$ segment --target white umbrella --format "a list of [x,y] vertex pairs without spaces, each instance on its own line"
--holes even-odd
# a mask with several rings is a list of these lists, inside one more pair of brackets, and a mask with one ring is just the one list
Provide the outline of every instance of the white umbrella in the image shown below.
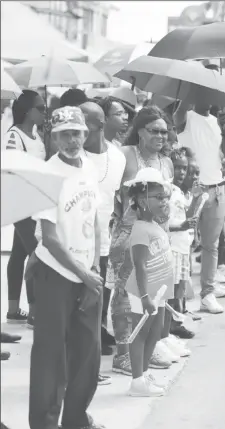
[[57,204],[59,195],[64,178],[53,168],[43,161],[28,154],[21,151],[7,150],[1,151],[1,226],[6,226],[31,216],[43,210],[52,208]]
[[84,83],[107,83],[110,81],[107,77],[91,64],[83,62],[77,62],[69,61],[63,58],[52,56],[47,57],[42,55],[41,57],[18,64],[7,69],[8,72],[18,84],[23,88],[35,88],[49,86],[73,86]]
[[126,65],[140,56],[145,54],[146,56],[149,51],[154,45],[146,42],[147,43],[141,43],[137,45],[120,45],[108,51],[102,56],[98,60],[94,65],[95,65],[97,69],[108,76],[112,77],[118,72],[123,69]]
[[12,78],[4,69],[2,62],[1,63],[1,99],[7,99],[9,100],[18,98],[19,96],[22,92],[18,85],[15,82]]

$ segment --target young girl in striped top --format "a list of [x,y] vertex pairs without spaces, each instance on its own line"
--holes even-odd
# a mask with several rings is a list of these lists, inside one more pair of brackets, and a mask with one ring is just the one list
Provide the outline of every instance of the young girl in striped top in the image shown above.
[[[133,377],[128,395],[132,396],[148,397],[149,396],[161,396],[164,392],[162,386],[159,386],[153,378],[148,372],[149,361],[151,357],[157,342],[160,339],[164,320],[165,300],[173,298],[173,278],[172,255],[169,242],[168,235],[152,218],[163,217],[168,213],[168,202],[169,196],[168,189],[160,172],[153,168],[146,168],[139,171],[135,179],[125,183],[125,185],[130,187],[129,194],[132,199],[132,208],[137,211],[138,218],[133,227],[130,238],[130,249],[133,268],[132,272],[126,284],[126,290],[130,293],[132,314],[133,330],[146,310],[150,316],[141,330],[130,346],[130,357]],[[168,287],[159,306],[158,311],[156,315],[152,315],[155,309],[154,299],[158,291],[164,284]]]

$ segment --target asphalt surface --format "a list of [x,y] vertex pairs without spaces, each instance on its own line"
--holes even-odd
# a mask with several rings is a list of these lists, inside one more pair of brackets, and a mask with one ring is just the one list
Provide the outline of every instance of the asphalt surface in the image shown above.
[[[221,315],[207,315],[196,338],[189,342],[193,353],[185,369],[170,390],[167,395],[161,402],[152,408],[152,412],[138,429],[199,429],[225,429],[225,363],[225,312]],[[225,304],[225,299],[221,299],[221,303]]]
[[[112,384],[108,386],[99,386],[89,411],[97,421],[105,425],[107,429],[162,429],[166,428],[181,429],[225,429],[225,406],[224,402],[225,380],[225,319],[224,315],[203,315],[203,322],[188,322],[196,331],[196,337],[187,344],[192,349],[192,356],[187,359],[182,358],[179,363],[173,364],[169,370],[152,370],[154,377],[167,385],[167,392],[164,397],[155,399],[145,398],[131,398],[126,395],[130,381],[130,377],[111,373],[112,361],[112,356],[102,358],[101,372],[112,376]],[[7,325],[5,319],[7,308],[7,290],[6,269],[8,256],[1,256],[1,318],[3,331],[22,334],[22,341],[18,344],[2,345],[2,350],[9,350],[11,354],[10,361],[2,362],[1,383],[2,388],[1,401],[1,420],[12,429],[29,429],[28,422],[29,363],[32,340],[32,331],[23,326]],[[195,265],[195,273],[193,280],[195,290],[199,292],[199,266]],[[25,310],[27,309],[25,288],[23,288],[21,300],[21,307]],[[197,309],[199,305],[198,294],[196,299],[188,304],[191,309]]]

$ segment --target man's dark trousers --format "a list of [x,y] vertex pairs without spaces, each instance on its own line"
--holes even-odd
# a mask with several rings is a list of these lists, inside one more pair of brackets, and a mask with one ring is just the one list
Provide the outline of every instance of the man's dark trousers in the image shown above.
[[83,312],[78,309],[87,287],[82,284],[71,282],[43,263],[39,259],[35,271],[35,296],[36,302],[35,315],[34,338],[31,356],[30,389],[29,420],[31,429],[58,429],[58,421],[62,403],[64,398],[64,407],[62,419],[62,429],[76,429],[88,425],[89,421],[86,411],[96,391],[100,366],[102,295],[97,304]]

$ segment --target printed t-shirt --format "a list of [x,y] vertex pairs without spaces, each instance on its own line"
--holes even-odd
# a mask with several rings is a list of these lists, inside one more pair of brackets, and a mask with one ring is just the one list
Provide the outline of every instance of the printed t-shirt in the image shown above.
[[[74,175],[74,173],[76,173],[77,168],[66,163],[61,160],[58,153],[57,153],[51,157],[47,162],[50,166],[53,166],[55,170],[59,171],[61,175],[64,175],[66,179],[67,178]],[[97,181],[97,172],[92,161],[87,159],[83,159],[83,166],[82,166],[87,175],[92,177],[95,182]],[[33,218],[37,220],[35,234],[36,239],[39,241],[41,240],[41,224],[40,219],[36,219],[36,217]]]
[[39,136],[37,132],[34,132],[34,139],[33,139],[28,136],[21,130],[18,127],[14,126],[5,134],[4,138],[3,147],[5,149],[14,149],[22,151],[26,151],[27,153],[40,159],[45,160],[46,156],[46,153],[44,144]]
[[100,191],[101,201],[98,210],[99,221],[101,233],[101,256],[108,256],[111,240],[109,232],[109,224],[114,207],[114,199],[115,193],[120,187],[126,163],[126,159],[123,153],[112,144],[107,141],[108,148],[107,152],[97,154],[84,151],[85,156],[92,161],[96,169],[98,177],[99,193]]
[[[155,222],[150,223],[143,221],[137,220],[134,225],[131,233],[130,240],[131,259],[133,264],[132,251],[132,247],[136,245],[144,245],[148,247],[149,253],[149,259],[145,262],[148,278],[147,292],[150,298],[154,299],[158,291],[164,284],[168,287],[162,299],[165,300],[174,298],[174,284],[173,273],[172,254],[167,233]],[[139,298],[140,302],[140,294],[136,279],[135,267],[134,267],[128,279],[126,286],[127,292]]]
[[[184,194],[178,186],[172,185],[172,191],[170,201],[170,215],[169,226],[176,227],[183,223],[186,219],[186,210],[188,209],[189,203],[186,198]],[[171,246],[172,251],[188,255],[190,252],[190,247],[193,241],[194,237],[194,229],[190,229],[185,231],[174,231],[169,233]]]
[[197,163],[200,169],[200,182],[205,185],[211,185],[220,183],[222,180],[222,165],[220,155],[220,149],[222,141],[221,132],[220,128],[215,117],[211,115],[207,116],[203,116],[193,111],[187,111],[187,121],[185,129],[183,133],[179,134],[178,138],[179,140],[179,144],[184,147],[189,147],[195,154]]
[[[95,227],[94,227],[97,210],[100,200],[97,182],[91,172],[91,162],[88,160],[83,160],[83,165],[80,169],[68,165],[62,161],[56,155],[49,162],[55,166],[64,164],[61,170],[64,169],[68,176],[63,183],[62,189],[59,197],[58,206],[50,210],[47,210],[35,216],[35,219],[44,219],[48,220],[56,225],[56,229],[60,242],[76,261],[82,262],[87,269],[91,268],[93,264],[95,253]],[[57,261],[43,244],[41,239],[36,250],[36,255],[39,259],[66,278],[71,281],[81,283],[81,281],[75,274],[64,267]]]

